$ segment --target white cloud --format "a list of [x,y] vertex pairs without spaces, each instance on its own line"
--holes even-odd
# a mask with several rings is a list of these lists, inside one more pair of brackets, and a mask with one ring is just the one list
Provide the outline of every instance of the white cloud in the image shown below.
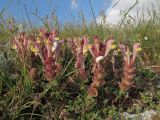
[[[122,18],[123,15],[121,14],[125,11],[130,9],[130,7],[132,7],[136,2],[136,0],[112,0],[112,4],[110,8],[106,11],[106,17],[105,22],[108,23],[114,24],[118,24],[118,23]],[[137,0],[138,2],[136,6],[132,9],[130,10],[129,15],[136,19],[137,13],[140,15],[143,11],[145,13],[144,16],[145,20],[146,19],[149,17],[147,10],[151,11],[150,10],[154,7],[152,6],[157,7],[159,6],[157,4],[158,2],[159,1],[160,4],[160,1],[158,0],[141,0]],[[97,19],[98,23],[102,23],[102,21],[103,17],[101,16],[97,17]],[[117,3],[117,4],[114,8],[113,6]]]
[[78,8],[78,5],[76,0],[71,0],[71,8],[74,9]]

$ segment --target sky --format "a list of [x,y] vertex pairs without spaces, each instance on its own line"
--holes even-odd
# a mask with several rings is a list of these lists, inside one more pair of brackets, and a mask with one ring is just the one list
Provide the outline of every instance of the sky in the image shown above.
[[[55,11],[58,18],[61,23],[69,22],[73,22],[78,21],[80,13],[83,13],[87,21],[89,21],[93,20],[93,17],[89,3],[89,0],[0,0],[0,10],[1,12],[3,8],[5,8],[7,9],[5,13],[5,15],[10,16],[14,16],[17,21],[22,21],[24,18],[26,21],[27,17],[25,9],[26,7],[30,20],[31,18],[32,23],[38,24],[37,23],[41,20],[34,15],[33,14],[37,13],[38,16],[44,17],[47,15],[51,15],[51,12]],[[95,16],[98,16],[100,11],[103,9],[108,9],[111,4],[111,0],[98,0],[98,3],[97,0],[91,0],[92,5]]]
[[[42,17],[43,18],[47,15],[51,15],[51,11],[52,12],[55,10],[57,16],[60,23],[73,22],[77,22],[80,18],[80,13],[84,13],[83,14],[88,22],[93,20],[93,15],[89,4],[89,0],[0,0],[0,12],[6,7],[5,16],[14,16],[14,18],[18,21],[28,20],[27,19],[27,17],[25,9],[25,7],[27,11],[30,19],[33,24],[38,24],[40,23],[40,19],[34,15],[33,14],[37,13],[37,15]],[[95,0],[90,0],[92,5],[95,16],[98,23],[102,23],[102,17],[100,13],[100,11],[104,11],[102,12],[107,16],[104,20],[108,22],[107,23],[113,24],[117,24],[120,20],[122,18],[121,13],[126,10],[127,10],[132,6],[133,6],[136,0]],[[137,5],[131,10],[129,14],[134,18],[136,17],[137,11],[137,9],[139,13],[143,11],[147,12],[147,9],[152,9],[152,5],[157,5],[157,3],[160,3],[160,0],[137,0],[137,1],[138,1]],[[150,16],[146,15],[146,19]],[[113,6],[116,4],[115,8]]]
[[[112,0],[110,7],[107,9],[105,15],[107,16],[105,21],[106,21],[110,24],[118,24],[121,19],[123,18],[123,14],[128,10],[136,3],[136,6],[132,8],[129,12],[129,15],[136,20],[138,19],[137,17],[137,13],[140,18],[143,13],[144,13],[144,19],[146,19],[146,20],[150,18],[151,17],[148,13],[148,11],[153,11],[153,9],[155,9],[157,13],[158,12],[160,11],[160,8],[157,7],[160,5],[160,0]],[[101,23],[102,22],[102,18],[103,17],[99,16],[97,17],[97,21]],[[116,4],[116,5],[114,8],[113,6]]]

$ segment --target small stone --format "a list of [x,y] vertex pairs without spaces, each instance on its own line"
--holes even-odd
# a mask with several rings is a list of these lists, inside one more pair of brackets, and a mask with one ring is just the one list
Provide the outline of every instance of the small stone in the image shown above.
[[156,115],[157,113],[157,112],[153,110],[150,110],[148,111],[143,112],[145,113],[141,113],[142,120],[151,120],[152,116]]
[[130,114],[126,112],[123,113],[124,118],[127,120],[127,119],[138,120],[136,119],[141,120],[152,120],[152,117],[158,114],[157,113],[157,112],[153,110],[149,110],[142,113],[136,114]]

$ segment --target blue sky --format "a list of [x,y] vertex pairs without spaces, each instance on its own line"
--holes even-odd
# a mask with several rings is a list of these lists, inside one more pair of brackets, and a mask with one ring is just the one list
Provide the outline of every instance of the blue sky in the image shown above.
[[[24,6],[25,5],[29,14],[29,16],[33,24],[39,24],[40,22],[40,20],[31,13],[36,13],[36,8],[37,10],[37,14],[42,17],[44,17],[47,15],[51,15],[51,12],[55,10],[59,20],[61,23],[70,22],[75,22],[79,17],[79,13],[82,12],[87,20],[88,21],[92,20],[93,18],[91,10],[89,4],[89,0],[0,0],[0,12],[4,8],[8,9],[4,12],[5,16],[14,16],[17,21],[22,21],[23,19],[27,20],[26,14]],[[91,0],[94,12],[96,17],[99,15],[99,11],[103,10],[103,9],[107,10],[111,5],[111,0]]]

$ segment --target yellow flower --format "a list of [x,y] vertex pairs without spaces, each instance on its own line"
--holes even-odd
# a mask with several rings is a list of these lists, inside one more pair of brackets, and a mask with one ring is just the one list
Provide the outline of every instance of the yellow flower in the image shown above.
[[56,37],[53,39],[59,41],[61,39],[58,37]]
[[140,47],[135,50],[138,52],[142,50],[143,49]]
[[122,50],[119,49],[116,51],[120,52]]
[[40,37],[44,35],[43,34],[41,31],[39,34]]
[[30,50],[35,53],[39,52],[38,51],[38,49],[32,46],[30,46]]
[[11,47],[13,48],[11,49],[17,49],[17,47],[14,43]]
[[130,56],[132,54],[129,49],[128,47],[127,50],[125,53],[125,55]]
[[41,43],[41,41],[39,37],[37,39],[37,43]]
[[109,46],[110,49],[113,49],[117,46],[114,44]]
[[87,52],[91,47],[91,45],[88,45],[84,46],[83,50],[83,54],[86,54]]
[[47,46],[49,44],[49,40],[48,39],[44,39],[44,42]]

